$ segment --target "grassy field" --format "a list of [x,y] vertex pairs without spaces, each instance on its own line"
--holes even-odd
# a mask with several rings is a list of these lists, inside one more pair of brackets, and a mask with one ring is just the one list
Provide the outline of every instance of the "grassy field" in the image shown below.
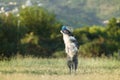
[[76,75],[72,74],[73,75],[68,74],[68,69],[66,65],[66,59],[61,59],[63,58],[57,59],[45,59],[29,58],[25,58],[23,59],[13,59],[9,61],[0,61],[0,80],[120,80],[120,61],[112,59],[108,59],[98,58],[95,59],[91,58],[90,59],[86,58],[79,58],[79,65],[78,70]]

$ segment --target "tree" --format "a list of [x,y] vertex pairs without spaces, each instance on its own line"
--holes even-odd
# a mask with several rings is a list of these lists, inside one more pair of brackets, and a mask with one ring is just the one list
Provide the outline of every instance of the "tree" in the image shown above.
[[[58,40],[55,41],[56,38],[58,34],[59,26],[60,28],[60,22],[59,24],[55,18],[55,15],[40,7],[35,7],[35,6],[33,7],[27,7],[23,9],[21,9],[20,14],[20,18],[19,16],[21,23],[21,25],[26,27],[28,31],[27,30],[27,34],[33,33],[35,34],[33,35],[38,37],[37,44],[34,44],[34,42],[31,43],[33,44],[29,43],[26,44],[32,44],[30,45],[26,48],[29,48],[26,50],[30,50],[28,49],[30,48],[35,48],[35,45],[38,52],[36,52],[37,54],[37,56],[43,56],[43,57],[47,56],[51,56],[54,51],[56,50],[53,50],[57,48],[54,46],[56,46],[55,42]],[[27,53],[30,52],[28,53],[32,52],[31,54],[32,54],[34,53],[31,51],[27,51]],[[25,38],[24,36],[23,38]],[[31,49],[33,50],[35,49]]]
[[47,57],[52,56],[53,53],[57,50],[56,46],[60,44],[59,43],[60,39],[59,38],[57,38],[61,36],[57,36],[61,33],[58,31],[61,25],[55,18],[54,14],[50,13],[46,10],[40,7],[36,7],[32,6],[34,7],[26,7],[25,9],[21,9],[19,14],[21,15],[19,16],[14,15],[11,13],[7,16],[4,14],[0,14],[0,49],[0,59],[6,58],[10,58],[19,54],[23,56],[31,55],[37,57]]
[[17,50],[17,41],[18,43],[17,38],[17,32],[18,34],[17,29],[17,24],[16,26],[17,22],[17,19],[14,15],[10,14],[7,16],[3,14],[1,14],[0,19],[1,24],[0,25],[0,59],[4,58],[7,57],[5,58],[10,58],[12,56],[16,54]]

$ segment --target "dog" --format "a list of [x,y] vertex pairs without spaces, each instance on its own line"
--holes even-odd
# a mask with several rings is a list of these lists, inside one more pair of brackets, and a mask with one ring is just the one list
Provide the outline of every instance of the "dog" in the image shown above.
[[65,45],[65,51],[67,55],[67,64],[69,69],[70,75],[74,70],[75,72],[75,74],[78,66],[78,50],[79,48],[78,43],[76,39],[73,35],[71,30],[66,26],[62,26],[62,30],[59,32],[61,32],[63,36],[63,40]]

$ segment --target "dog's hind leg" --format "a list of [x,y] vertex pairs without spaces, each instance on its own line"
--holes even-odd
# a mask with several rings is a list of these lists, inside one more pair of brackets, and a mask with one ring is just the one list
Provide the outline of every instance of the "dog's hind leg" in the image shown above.
[[72,73],[73,63],[71,60],[68,60],[67,63],[67,65],[69,69],[69,73],[71,74]]
[[73,68],[75,72],[75,74],[78,66],[78,60],[77,55],[73,57],[73,66],[74,64]]

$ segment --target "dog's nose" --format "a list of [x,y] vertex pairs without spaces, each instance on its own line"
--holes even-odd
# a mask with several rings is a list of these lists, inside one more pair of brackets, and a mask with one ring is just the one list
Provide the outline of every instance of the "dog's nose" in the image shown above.
[[59,32],[63,33],[62,30]]

